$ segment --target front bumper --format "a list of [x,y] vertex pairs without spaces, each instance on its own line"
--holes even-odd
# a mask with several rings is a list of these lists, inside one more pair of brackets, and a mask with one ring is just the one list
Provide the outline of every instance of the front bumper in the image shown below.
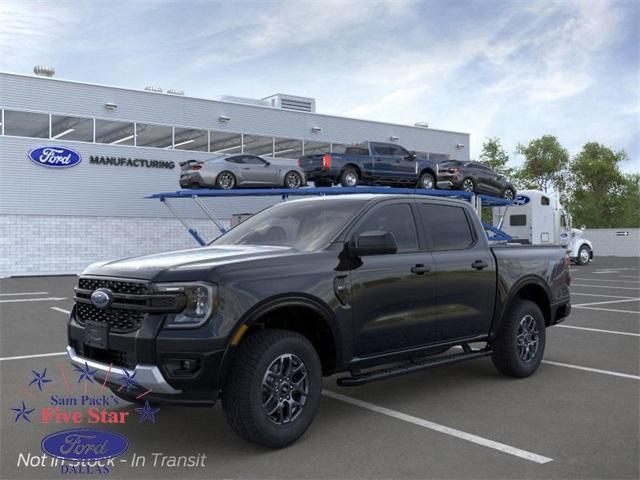
[[138,364],[132,369],[133,373],[129,370],[115,366],[109,365],[90,359],[79,356],[73,347],[67,346],[67,353],[72,364],[82,367],[86,366],[91,369],[96,371],[93,377],[104,381],[113,375],[112,379],[119,377],[124,377],[126,372],[131,376],[135,377],[135,382],[141,387],[152,391],[159,394],[168,394],[173,395],[180,394],[181,390],[174,389],[165,379],[159,368],[154,365]]

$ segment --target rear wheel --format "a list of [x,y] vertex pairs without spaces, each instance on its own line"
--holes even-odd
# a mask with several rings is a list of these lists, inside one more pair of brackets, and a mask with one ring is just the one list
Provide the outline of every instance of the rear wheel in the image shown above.
[[222,171],[216,179],[216,184],[217,188],[224,189],[233,189],[236,184],[236,179],[232,172],[226,171]]
[[420,177],[420,178],[417,185],[418,188],[427,189],[434,189],[435,187],[435,180],[433,175],[429,173],[423,173]]
[[474,181],[470,178],[465,178],[462,183],[461,189],[466,192],[474,192],[475,190],[475,186]]
[[543,356],[546,339],[546,334],[544,317],[539,307],[531,301],[515,300],[504,317],[498,336],[491,344],[493,352],[492,357],[493,362],[497,369],[507,375],[515,377],[526,377],[534,373],[539,366]]
[[321,392],[321,365],[315,349],[305,337],[295,332],[274,329],[258,331],[243,341],[234,354],[222,395],[222,404],[225,416],[233,430],[245,440],[270,448],[281,448],[294,442],[307,430],[314,418],[318,408]]
[[582,245],[579,249],[576,261],[578,265],[585,265],[589,263],[591,259],[591,255],[590,250],[587,245]]
[[356,170],[352,168],[346,168],[342,173],[341,177],[340,182],[343,187],[354,187],[358,185],[359,180],[359,176]]
[[290,171],[285,175],[285,179],[284,183],[286,188],[296,189],[301,187],[303,182],[302,177],[298,172],[294,171]]

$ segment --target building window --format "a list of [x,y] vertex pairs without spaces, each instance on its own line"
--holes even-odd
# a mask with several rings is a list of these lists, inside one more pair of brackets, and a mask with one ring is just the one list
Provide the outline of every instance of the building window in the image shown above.
[[302,157],[302,146],[303,142],[300,140],[276,137],[274,140],[274,157],[285,158],[297,159]]
[[93,142],[93,119],[58,115],[52,115],[51,120],[51,139],[56,139],[87,142]]
[[242,135],[235,133],[210,131],[210,153],[229,154],[242,153]]
[[326,142],[304,141],[304,155],[311,155],[329,153],[331,150],[331,144]]
[[116,121],[95,119],[95,141],[98,143],[125,145],[134,145],[134,124],[132,123]]
[[208,151],[208,132],[205,130],[189,129],[176,127],[174,130],[174,148],[182,150],[203,151]]
[[49,114],[4,110],[4,135],[17,136],[49,139]]
[[156,125],[136,123],[136,146],[152,147],[159,148],[171,148],[173,144],[173,134],[172,127]]
[[273,137],[262,136],[256,135],[248,135],[244,134],[244,153],[249,153],[254,155],[267,156],[273,156]]

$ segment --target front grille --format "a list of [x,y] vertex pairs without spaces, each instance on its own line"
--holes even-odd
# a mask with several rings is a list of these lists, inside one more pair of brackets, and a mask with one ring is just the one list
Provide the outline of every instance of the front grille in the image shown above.
[[112,332],[117,333],[126,333],[134,331],[140,328],[141,322],[145,316],[144,312],[136,310],[116,309],[109,308],[104,310],[98,309],[94,306],[90,304],[80,303],[76,303],[76,318],[82,323],[89,321],[108,323]]
[[150,293],[149,285],[145,282],[137,282],[108,279],[80,278],[78,287],[81,289],[94,291],[99,288],[107,288],[116,293],[139,295],[144,295]]

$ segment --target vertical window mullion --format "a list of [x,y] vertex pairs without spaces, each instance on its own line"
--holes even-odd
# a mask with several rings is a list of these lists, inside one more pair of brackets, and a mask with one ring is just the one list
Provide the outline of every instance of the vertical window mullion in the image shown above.
[[94,118],[92,119],[93,127],[93,131],[92,142],[95,143],[96,143],[96,119]]
[[211,152],[210,148],[211,136],[211,131],[209,130],[207,130],[207,152],[209,153]]
[[52,115],[53,114],[49,113],[49,133],[48,138],[51,139],[52,137]]

